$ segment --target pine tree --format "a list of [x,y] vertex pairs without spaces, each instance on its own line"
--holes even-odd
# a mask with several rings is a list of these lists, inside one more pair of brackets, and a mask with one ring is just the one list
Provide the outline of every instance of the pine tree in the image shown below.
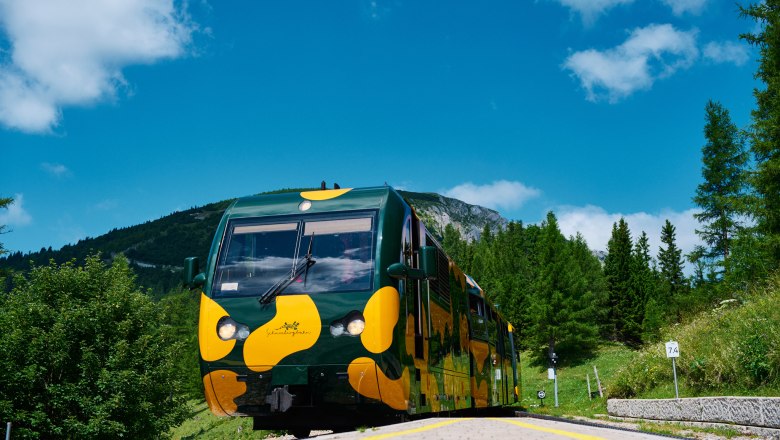
[[550,212],[541,227],[541,233],[537,245],[538,271],[532,287],[530,323],[528,336],[531,341],[532,355],[538,363],[542,363],[552,351],[560,353],[562,357],[590,350],[597,342],[598,327],[589,306],[582,274],[572,255],[566,240],[560,232],[556,217]]
[[753,212],[757,222],[757,228],[763,238],[757,242],[765,247],[770,266],[776,268],[780,262],[780,0],[764,0],[745,7],[740,7],[740,15],[754,20],[759,26],[758,31],[741,35],[740,37],[760,49],[759,66],[754,77],[764,83],[765,89],[753,89],[758,107],[752,112],[751,149],[754,157],[756,169],[750,180],[757,196]]
[[[0,198],[0,209],[6,208],[6,210],[8,206],[13,203],[13,199],[9,198]],[[0,241],[0,256],[8,252],[4,249],[4,248],[2,243]],[[1,234],[5,233],[6,227],[6,225],[0,225],[0,234]]]
[[[605,259],[604,271],[606,279],[609,298],[610,320],[614,332],[613,336],[621,340],[632,339],[634,325],[640,323],[634,323],[632,315],[635,301],[632,295],[630,282],[631,274],[631,258],[632,245],[629,228],[625,220],[621,218],[618,222],[613,224],[612,234],[607,246],[607,255]],[[631,334],[626,335],[624,331],[627,325]]]
[[681,314],[681,308],[686,298],[687,290],[687,284],[683,274],[683,267],[682,252],[677,246],[675,241],[676,229],[667,218],[661,232],[661,242],[667,246],[659,249],[658,259],[663,293],[661,301],[665,300],[669,301],[673,312],[679,321]]
[[609,318],[608,295],[607,282],[603,270],[602,265],[598,258],[593,254],[583,236],[578,232],[576,236],[569,242],[572,256],[575,262],[579,267],[585,291],[582,301],[587,310],[588,318],[592,320],[598,326],[600,335],[607,335],[610,328]]
[[706,121],[704,132],[707,143],[702,149],[703,163],[702,175],[705,180],[697,188],[693,201],[703,210],[693,216],[702,224],[702,229],[695,231],[710,248],[700,250],[697,256],[711,263],[713,273],[718,274],[717,267],[728,268],[727,261],[731,251],[731,243],[741,227],[738,216],[746,211],[744,190],[745,184],[747,155],[738,129],[731,119],[728,111],[721,104],[710,100],[705,107]]
[[643,339],[645,316],[648,301],[655,297],[655,287],[656,283],[651,264],[650,248],[647,234],[643,231],[635,245],[632,254],[630,283],[632,295],[635,301],[631,310],[631,319],[627,321],[632,325],[624,331],[630,338],[630,342],[637,343]]

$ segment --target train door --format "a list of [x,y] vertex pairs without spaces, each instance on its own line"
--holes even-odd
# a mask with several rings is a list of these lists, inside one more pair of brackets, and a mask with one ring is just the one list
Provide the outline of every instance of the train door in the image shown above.
[[[425,311],[421,291],[420,280],[410,280],[408,283],[407,292],[412,299],[413,303],[412,312],[414,320],[414,348],[415,358],[420,359],[424,359],[424,345]],[[407,223],[407,231],[410,242],[410,250],[406,264],[410,267],[415,268],[419,268],[420,229],[419,221],[416,217],[412,216]]]

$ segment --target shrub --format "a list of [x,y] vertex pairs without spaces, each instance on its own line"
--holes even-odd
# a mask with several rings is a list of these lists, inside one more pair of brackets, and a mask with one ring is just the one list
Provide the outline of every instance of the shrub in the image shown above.
[[83,268],[70,263],[33,268],[27,277],[19,276],[11,293],[0,297],[0,376],[0,420],[14,422],[14,438],[149,438],[164,435],[170,427],[181,422],[187,414],[186,406],[179,396],[180,378],[173,364],[182,346],[172,334],[156,304],[144,293],[137,291],[127,261],[119,257],[109,268],[96,255],[87,259]]

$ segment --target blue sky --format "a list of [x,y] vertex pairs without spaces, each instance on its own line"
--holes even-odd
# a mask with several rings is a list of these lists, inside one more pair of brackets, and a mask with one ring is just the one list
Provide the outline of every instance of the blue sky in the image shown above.
[[656,252],[661,223],[668,217],[678,228],[678,242],[687,250],[695,243],[692,197],[700,180],[705,102],[718,99],[742,128],[750,122],[756,52],[738,40],[738,34],[755,30],[755,24],[739,17],[734,2],[723,0],[558,0],[474,2],[470,1],[202,1],[176,2],[156,0],[8,0],[0,3],[0,194],[17,200],[0,218],[12,231],[0,238],[7,249],[24,252],[62,245],[210,202],[286,187],[316,186],[322,179],[349,187],[392,185],[414,191],[435,191],[499,210],[505,217],[533,224],[554,209],[566,234],[582,231],[592,248],[604,250],[613,222],[625,215],[634,234],[646,229]]

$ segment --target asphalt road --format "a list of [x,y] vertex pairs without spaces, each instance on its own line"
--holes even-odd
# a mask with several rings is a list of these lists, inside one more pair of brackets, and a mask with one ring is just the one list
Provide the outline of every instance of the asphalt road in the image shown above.
[[407,440],[464,440],[521,439],[525,440],[550,439],[576,439],[583,440],[616,439],[659,439],[663,437],[642,433],[587,426],[563,422],[526,418],[433,418],[367,429],[362,432],[357,431],[315,436],[317,440],[339,439],[344,440],[356,439],[369,440],[392,439]]

